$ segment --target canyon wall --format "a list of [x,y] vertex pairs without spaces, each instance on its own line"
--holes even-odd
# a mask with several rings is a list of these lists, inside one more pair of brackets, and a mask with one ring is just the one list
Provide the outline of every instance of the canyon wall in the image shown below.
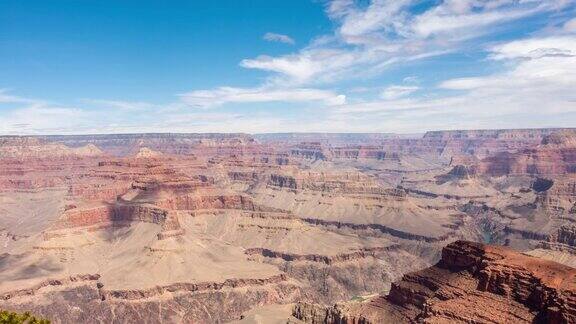
[[438,323],[442,322],[459,323],[481,322],[498,323],[511,321],[517,323],[573,323],[576,319],[576,269],[552,262],[521,254],[504,248],[463,241],[457,241],[444,248],[441,260],[433,267],[405,275],[400,281],[393,283],[390,292],[387,296],[372,297],[363,301],[338,304],[332,307],[326,307],[305,303],[297,304],[293,310],[293,315],[307,323],[354,323],[415,322]]

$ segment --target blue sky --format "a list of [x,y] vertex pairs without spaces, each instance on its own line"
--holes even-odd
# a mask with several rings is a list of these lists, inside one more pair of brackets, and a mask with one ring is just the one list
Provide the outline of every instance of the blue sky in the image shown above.
[[411,133],[437,129],[454,129],[576,126],[576,3],[572,0],[557,1],[535,0],[356,1],[346,0],[322,1],[48,1],[5,1],[0,1],[0,134],[54,134],[152,132],[389,132]]

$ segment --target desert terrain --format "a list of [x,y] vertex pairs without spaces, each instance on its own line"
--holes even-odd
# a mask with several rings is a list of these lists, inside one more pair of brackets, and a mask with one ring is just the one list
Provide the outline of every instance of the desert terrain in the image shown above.
[[576,318],[576,162],[576,129],[514,129],[510,130],[436,131],[418,135],[310,133],[248,134],[139,134],[0,137],[0,309],[21,312],[29,311],[55,323],[341,323],[423,322],[428,323],[574,322]]

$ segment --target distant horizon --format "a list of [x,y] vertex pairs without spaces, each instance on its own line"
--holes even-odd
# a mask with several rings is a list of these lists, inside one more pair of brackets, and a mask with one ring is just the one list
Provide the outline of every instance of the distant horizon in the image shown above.
[[380,133],[413,134],[430,130],[576,127],[576,0],[484,1],[456,0],[427,1],[339,0],[307,0],[270,2],[263,0],[206,2],[177,0],[168,2],[91,0],[82,1],[4,0],[0,5],[0,135],[15,135],[149,133],[213,133],[226,131],[252,134],[298,132],[335,133]]
[[4,134],[0,134],[0,138],[3,137],[45,137],[88,136],[126,135],[293,135],[291,134],[299,135],[344,135],[348,134],[361,135],[402,135],[406,136],[413,135],[425,135],[426,133],[441,132],[464,132],[487,131],[509,131],[544,130],[576,130],[576,126],[574,127],[544,127],[522,128],[494,128],[472,129],[442,129],[430,130],[421,132],[409,133],[377,132],[267,132],[257,133],[235,132],[152,132],[130,133],[88,133],[66,134],[26,134],[20,135]]

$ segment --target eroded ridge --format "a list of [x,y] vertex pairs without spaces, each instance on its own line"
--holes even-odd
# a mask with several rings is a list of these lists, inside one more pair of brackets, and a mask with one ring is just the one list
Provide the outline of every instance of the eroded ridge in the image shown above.
[[550,261],[540,259],[500,247],[464,241],[457,241],[446,246],[442,252],[442,258],[435,266],[403,276],[402,280],[393,283],[389,294],[369,298],[363,301],[340,304],[326,308],[310,304],[297,304],[293,311],[294,316],[308,323],[378,323],[396,321],[426,323],[508,323],[574,323],[576,319],[576,269]]

